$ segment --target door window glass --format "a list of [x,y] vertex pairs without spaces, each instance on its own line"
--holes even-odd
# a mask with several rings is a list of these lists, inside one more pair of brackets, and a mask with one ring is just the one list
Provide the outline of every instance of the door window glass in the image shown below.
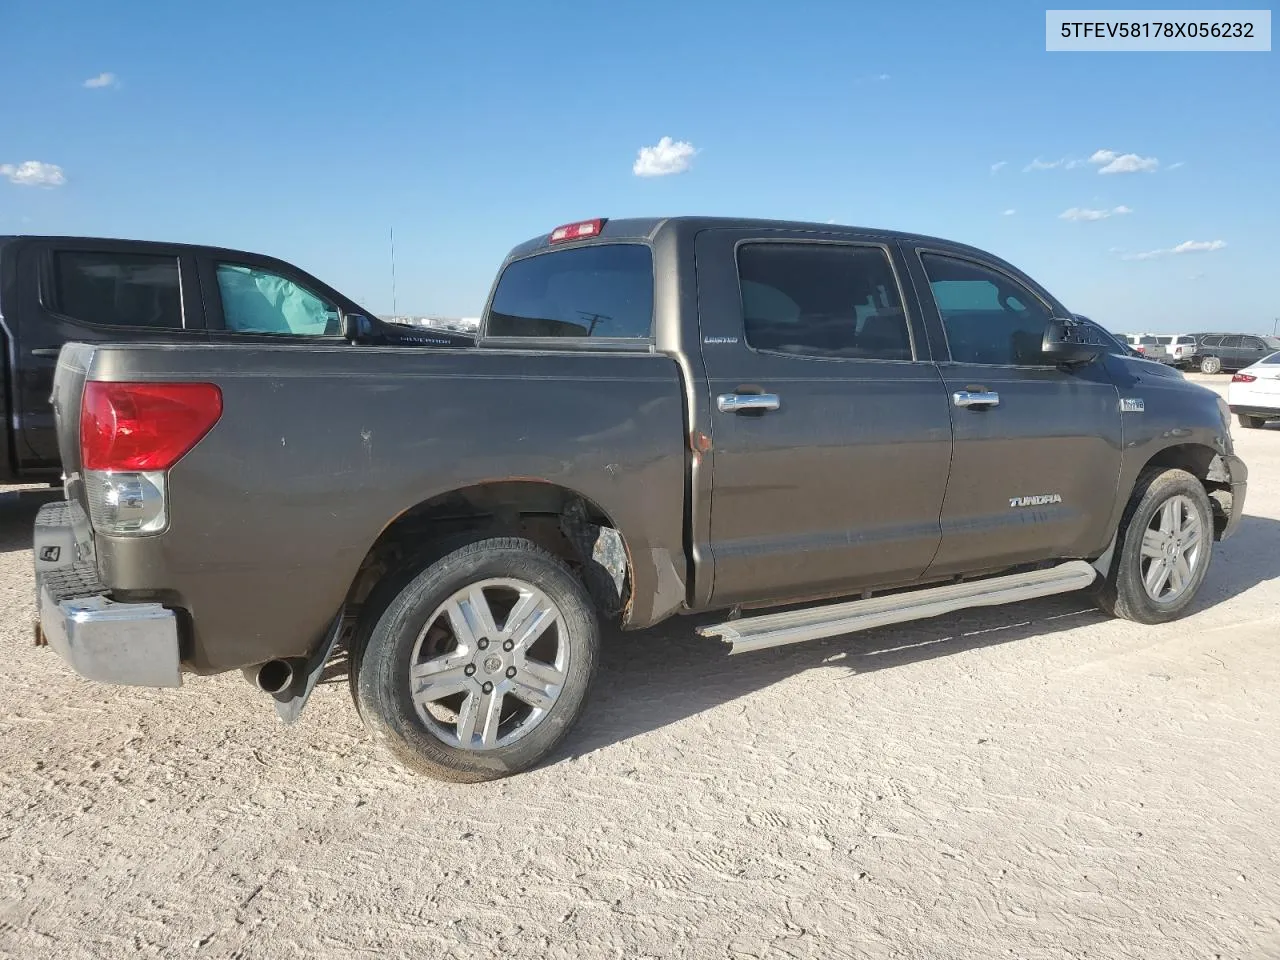
[[811,243],[748,243],[739,248],[738,263],[744,334],[748,345],[756,349],[811,357],[908,361],[912,359],[911,340],[893,269],[883,248]]
[[1022,285],[994,270],[969,261],[928,253],[921,257],[947,336],[953,362],[998,365],[1044,365],[1043,340],[1051,314],[1039,299]]
[[1237,336],[1228,336],[1222,338],[1222,341],[1221,345],[1223,349],[1239,349],[1241,342],[1241,337]]
[[88,323],[116,326],[182,329],[183,321],[179,261],[174,257],[126,253],[71,251],[57,251],[53,254],[55,311],[65,316]]
[[216,272],[226,330],[235,332],[321,336],[340,334],[340,311],[335,305],[288,279],[272,271],[237,264],[219,263]]

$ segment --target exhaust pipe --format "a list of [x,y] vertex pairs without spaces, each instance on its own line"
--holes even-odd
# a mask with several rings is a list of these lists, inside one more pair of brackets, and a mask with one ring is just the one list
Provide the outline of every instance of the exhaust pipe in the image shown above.
[[289,661],[282,659],[274,659],[260,664],[243,668],[242,673],[247,680],[268,694],[275,695],[283,693],[292,686],[294,678],[294,669]]

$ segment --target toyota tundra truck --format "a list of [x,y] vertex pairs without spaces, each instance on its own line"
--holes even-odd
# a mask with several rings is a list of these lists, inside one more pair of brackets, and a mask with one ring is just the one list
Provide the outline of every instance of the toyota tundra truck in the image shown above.
[[41,510],[34,534],[40,639],[87,679],[174,688],[187,676],[241,669],[288,721],[296,718],[336,645],[346,646],[355,705],[375,740],[412,769],[449,780],[482,781],[524,770],[550,754],[580,716],[598,662],[602,625],[644,629],[678,614],[701,613],[699,631],[744,652],[996,604],[1087,589],[1113,615],[1151,625],[1183,615],[1203,582],[1215,543],[1232,535],[1244,505],[1247,470],[1234,451],[1225,402],[1174,370],[1133,358],[1009,262],[967,245],[898,232],[806,223],[684,217],[574,222],[515,248],[500,268],[473,344],[455,349],[349,343],[68,344],[61,352],[51,395],[68,499]]

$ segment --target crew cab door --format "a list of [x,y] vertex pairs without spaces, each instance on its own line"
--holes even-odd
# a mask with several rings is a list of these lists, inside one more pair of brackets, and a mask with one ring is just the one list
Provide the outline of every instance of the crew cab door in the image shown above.
[[905,307],[898,252],[872,235],[727,230],[701,231],[695,242],[702,355],[710,393],[712,486],[709,539],[714,571],[710,601],[716,605],[845,594],[869,585],[913,580],[930,564],[940,540],[939,516],[951,453],[950,414],[938,372],[930,360],[922,325]]
[[1121,417],[1118,391],[1100,362],[1068,368],[1045,362],[1041,349],[1046,325],[1055,313],[1067,317],[1066,311],[999,264],[968,253],[914,247],[906,251],[923,308],[942,355],[939,365],[950,406],[954,438],[952,464],[941,514],[942,542],[928,575],[973,573],[1026,562],[1097,555],[1107,544],[1122,455]]
[[193,260],[184,248],[126,241],[41,239],[24,243],[18,252],[15,311],[9,316],[17,319],[16,379],[17,463],[19,470],[55,470],[60,462],[53,412],[49,402],[60,349],[68,341],[107,342],[156,340],[182,343],[204,339],[202,308]]

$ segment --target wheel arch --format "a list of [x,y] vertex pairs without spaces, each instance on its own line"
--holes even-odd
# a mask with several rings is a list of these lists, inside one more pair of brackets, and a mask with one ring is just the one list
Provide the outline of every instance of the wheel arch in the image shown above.
[[348,604],[360,605],[381,581],[411,569],[419,569],[466,543],[482,538],[510,536],[528,539],[571,565],[586,586],[603,618],[627,620],[634,589],[635,566],[628,540],[612,517],[598,502],[565,485],[532,478],[510,478],[480,482],[438,493],[404,509],[386,523],[360,563],[346,598]]
[[1232,514],[1232,495],[1231,478],[1225,461],[1218,450],[1204,443],[1187,442],[1169,445],[1155,452],[1129,476],[1120,503],[1122,509],[1132,496],[1138,479],[1144,472],[1153,467],[1184,470],[1197,478],[1205,488],[1213,514],[1215,539],[1221,539]]

